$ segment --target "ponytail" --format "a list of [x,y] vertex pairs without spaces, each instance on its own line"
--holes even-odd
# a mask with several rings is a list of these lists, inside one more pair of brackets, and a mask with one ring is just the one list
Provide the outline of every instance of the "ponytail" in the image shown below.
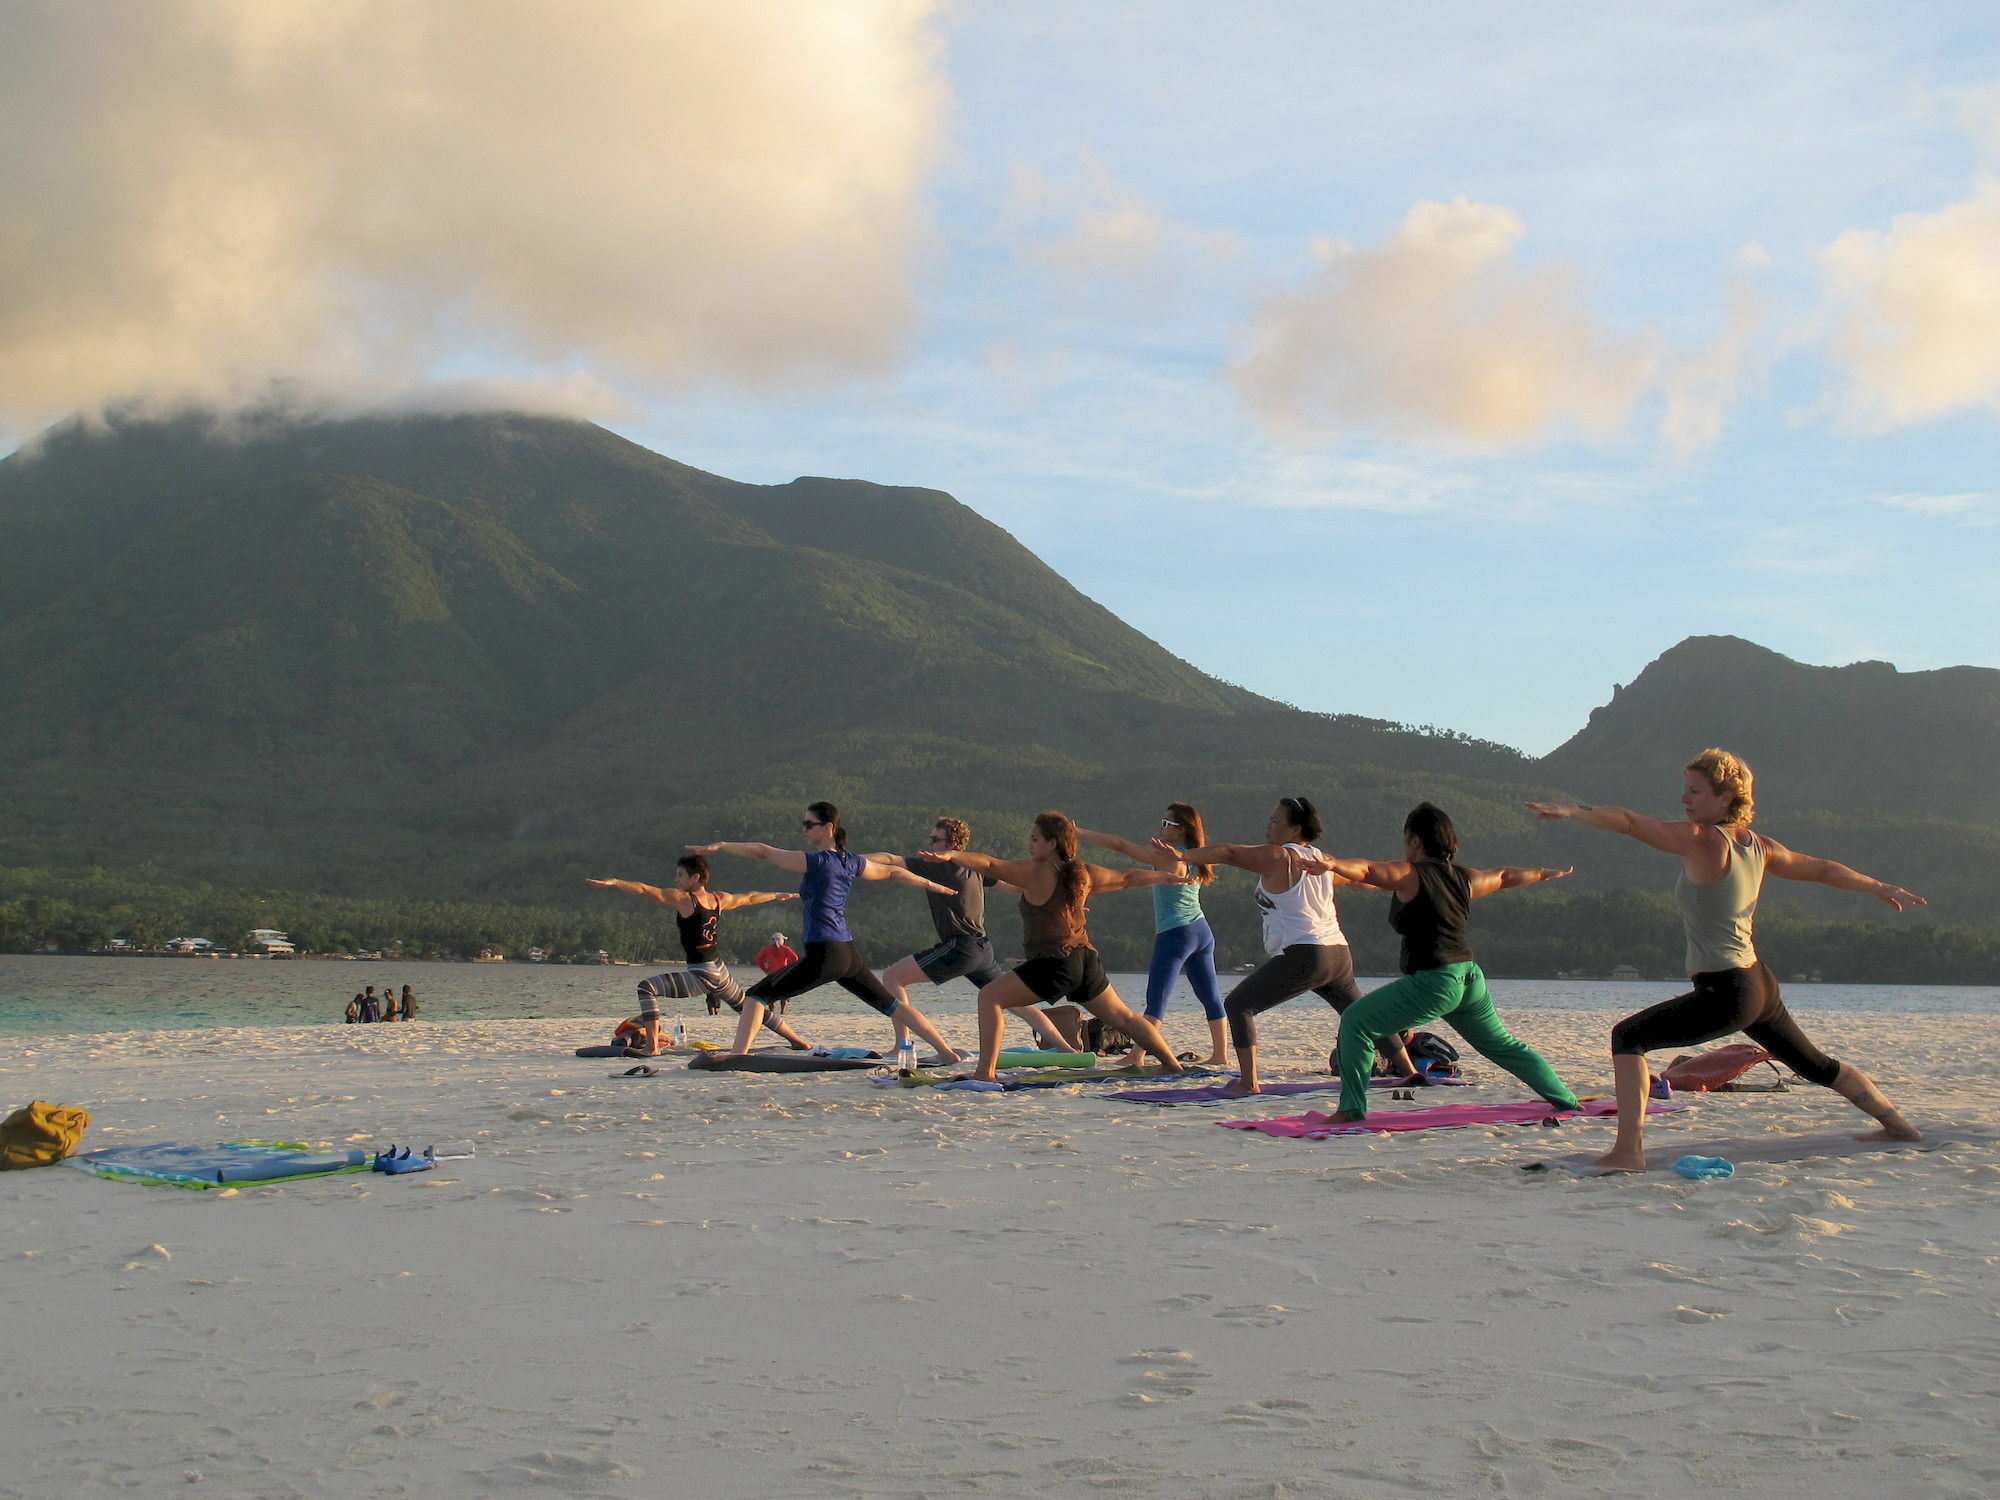
[[1403,829],[1405,836],[1417,839],[1429,859],[1449,863],[1454,860],[1459,849],[1459,842],[1452,819],[1439,807],[1427,801],[1417,805],[1407,816]]
[[1078,842],[1076,824],[1063,813],[1051,810],[1038,813],[1033,821],[1036,831],[1055,848],[1059,890],[1066,906],[1082,907],[1089,891],[1087,874],[1078,858]]

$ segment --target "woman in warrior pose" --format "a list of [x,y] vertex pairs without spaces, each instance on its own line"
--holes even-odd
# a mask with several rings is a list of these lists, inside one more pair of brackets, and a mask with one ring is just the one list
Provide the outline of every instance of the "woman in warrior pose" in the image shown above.
[[[1265,843],[1253,845],[1218,845],[1179,850],[1155,840],[1157,848],[1194,864],[1231,864],[1258,876],[1255,894],[1269,960],[1232,989],[1224,1005],[1230,1038],[1237,1052],[1239,1076],[1229,1092],[1241,1096],[1261,1092],[1257,1066],[1255,1016],[1311,990],[1340,1013],[1360,998],[1350,950],[1339,925],[1333,893],[1336,886],[1355,883],[1325,870],[1301,868],[1300,857],[1320,853],[1307,847],[1322,831],[1321,815],[1306,797],[1281,797],[1267,820]],[[1382,1039],[1387,1064],[1405,1074],[1414,1072],[1399,1036]]]
[[1493,870],[1465,869],[1457,864],[1458,838],[1449,815],[1426,801],[1411,811],[1404,824],[1405,860],[1392,862],[1338,861],[1308,850],[1298,857],[1303,868],[1322,868],[1346,882],[1392,892],[1388,921],[1401,938],[1401,977],[1352,1003],[1341,1017],[1337,1056],[1342,1088],[1334,1123],[1354,1123],[1366,1118],[1370,1066],[1380,1040],[1442,1019],[1485,1057],[1517,1077],[1560,1112],[1578,1109],[1578,1100],[1539,1053],[1510,1035],[1496,1014],[1485,978],[1467,942],[1470,902],[1493,893],[1568,876],[1572,869],[1506,867]]
[[1087,902],[1091,893],[1184,882],[1189,878],[1161,870],[1115,871],[1079,861],[1076,825],[1061,812],[1045,811],[1034,817],[1027,860],[1004,860],[967,850],[939,851],[936,856],[1005,882],[1019,890],[1025,961],[1010,973],[983,987],[979,993],[980,1059],[973,1077],[988,1082],[996,1078],[1005,1011],[1066,1000],[1076,1003],[1106,1024],[1133,1038],[1172,1072],[1183,1067],[1151,1021],[1134,1014],[1114,992],[1085,928]]
[[[966,978],[977,990],[1004,975],[984,926],[985,889],[992,887],[1013,892],[1015,888],[940,857],[939,849],[958,850],[969,847],[969,825],[954,817],[939,817],[933,825],[925,852],[907,857],[889,852],[867,854],[867,860],[912,870],[923,878],[955,890],[953,895],[925,894],[939,943],[923,951],[901,958],[881,974],[882,984],[899,1004],[907,1004],[907,986],[921,982],[941,985],[956,977]],[[1034,1009],[1021,1014],[1042,1041],[1058,1049],[1073,1050],[1075,1045]],[[939,1058],[946,1066],[964,1060],[955,1049],[946,1049]],[[906,1029],[899,1021],[896,1028],[899,1045]]]
[[1646,1052],[1690,1046],[1741,1031],[1807,1081],[1832,1089],[1878,1122],[1880,1128],[1858,1138],[1918,1141],[1921,1135],[1862,1070],[1828,1057],[1806,1037],[1783,1005],[1775,975],[1755,954],[1752,923],[1765,874],[1872,895],[1896,910],[1925,903],[1923,898],[1828,859],[1805,856],[1748,829],[1754,812],[1753,773],[1736,755],[1709,748],[1686,765],[1681,801],[1687,820],[1667,823],[1617,807],[1539,803],[1526,804],[1542,819],[1572,819],[1591,827],[1626,835],[1681,860],[1674,896],[1684,922],[1691,991],[1628,1017],[1613,1028],[1612,1049],[1619,1114],[1615,1144],[1597,1165],[1620,1170],[1644,1170],[1643,1125],[1650,1080]]
[[[740,1015],[744,993],[718,956],[716,939],[720,912],[796,899],[794,894],[766,892],[732,893],[709,891],[709,862],[700,854],[685,854],[678,859],[673,889],[664,890],[650,885],[614,879],[591,879],[586,883],[627,892],[672,908],[686,963],[684,971],[668,971],[637,983],[642,1050],[649,1056],[660,1052],[660,1000],[664,995],[681,999],[704,998],[712,1014],[719,999]],[[796,1050],[806,1050],[808,1043],[774,1017],[767,1024]]]
[[[1179,851],[1199,847],[1206,842],[1201,815],[1189,802],[1171,802],[1160,824],[1162,839],[1143,844],[1106,833],[1078,828],[1078,839],[1114,851],[1159,870],[1192,877],[1193,884],[1153,886],[1155,934],[1147,985],[1145,1017],[1157,1026],[1162,1021],[1174,984],[1184,973],[1207,1019],[1211,1050],[1200,1066],[1219,1066],[1228,1060],[1224,1007],[1216,972],[1214,935],[1202,912],[1200,887],[1214,880],[1213,866],[1184,864]],[[1170,852],[1160,846],[1162,841],[1180,847]],[[1132,1062],[1139,1063],[1145,1055],[1135,1049]]]
[[801,825],[807,847],[804,851],[785,850],[759,843],[729,842],[689,846],[689,852],[704,855],[719,853],[760,860],[804,876],[798,894],[804,905],[804,952],[798,961],[760,980],[746,992],[732,1052],[747,1053],[770,1006],[834,982],[885,1016],[900,1022],[941,1053],[952,1052],[940,1033],[916,1008],[891,996],[868,966],[845,921],[845,903],[856,880],[890,880],[948,896],[956,892],[902,868],[870,862],[846,849],[847,836],[834,804],[822,801],[810,804]]

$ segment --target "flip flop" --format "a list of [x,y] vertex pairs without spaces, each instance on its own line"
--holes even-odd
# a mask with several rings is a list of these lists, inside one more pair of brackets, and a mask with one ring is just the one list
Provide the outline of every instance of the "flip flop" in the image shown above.
[[658,1076],[659,1070],[651,1065],[641,1064],[626,1070],[619,1076],[628,1077],[653,1077]]

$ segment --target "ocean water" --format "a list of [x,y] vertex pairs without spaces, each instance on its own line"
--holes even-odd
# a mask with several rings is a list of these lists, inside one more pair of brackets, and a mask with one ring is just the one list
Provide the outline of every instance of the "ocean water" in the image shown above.
[[[0,1036],[341,1023],[347,1001],[364,986],[412,985],[426,1020],[557,1019],[599,1020],[635,1011],[634,984],[653,970],[645,967],[449,963],[0,955]],[[1801,984],[1786,989],[1787,1003],[1796,1011],[1980,1014],[2000,1012],[2000,987]],[[1496,980],[1491,985],[1500,1007],[1633,1011],[1678,993],[1685,987],[1667,982]],[[961,980],[940,988],[917,986],[910,998],[928,1013],[963,1014],[972,1010],[973,990]],[[834,986],[794,1001],[793,1015],[857,1015],[867,1009]],[[1136,1005],[1144,996],[1143,975],[1113,975],[1120,996]],[[1172,1000],[1169,1013],[1199,1013],[1183,987]],[[706,1013],[698,1002],[667,1002],[667,1015]],[[759,976],[744,968],[736,976],[746,985]],[[595,1028],[584,1028],[579,1040],[595,1040]],[[1383,981],[1363,978],[1364,990]]]

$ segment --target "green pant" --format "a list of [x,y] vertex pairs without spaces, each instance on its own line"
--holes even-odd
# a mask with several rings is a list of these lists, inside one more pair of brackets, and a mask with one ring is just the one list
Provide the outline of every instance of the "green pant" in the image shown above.
[[1348,1006],[1340,1021],[1337,1054],[1341,1080],[1340,1111],[1360,1116],[1367,1112],[1369,1078],[1378,1037],[1442,1019],[1480,1054],[1520,1079],[1544,1099],[1566,1108],[1577,1107],[1577,1099],[1540,1054],[1512,1036],[1497,1017],[1483,971],[1472,961],[1412,973],[1374,991]]

